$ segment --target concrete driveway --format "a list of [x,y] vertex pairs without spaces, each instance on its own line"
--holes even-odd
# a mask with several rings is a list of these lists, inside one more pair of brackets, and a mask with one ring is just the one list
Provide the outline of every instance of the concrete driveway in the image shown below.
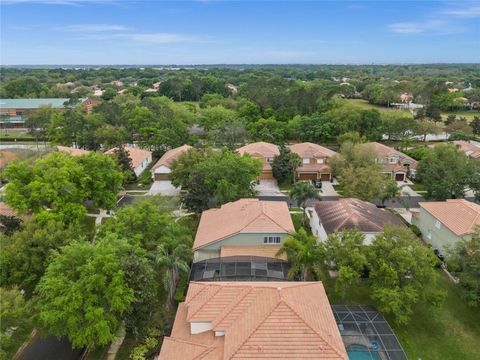
[[180,188],[178,188],[174,187],[170,181],[166,180],[161,180],[163,181],[154,181],[150,189],[149,194],[150,195],[155,195],[174,196],[178,196],[180,193]]
[[259,196],[285,196],[284,194],[280,192],[277,181],[273,179],[274,180],[260,180],[259,183],[254,186],[254,190],[256,191]]
[[338,197],[340,196],[336,191],[333,186],[333,183],[328,181],[322,181],[322,187],[319,193],[320,196],[325,197]]

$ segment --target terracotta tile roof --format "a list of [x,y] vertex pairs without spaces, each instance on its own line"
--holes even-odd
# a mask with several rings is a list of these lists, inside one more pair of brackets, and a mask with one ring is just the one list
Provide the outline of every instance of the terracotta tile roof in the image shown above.
[[306,172],[317,172],[330,173],[331,170],[329,165],[323,164],[304,164],[302,165],[296,169],[297,173]]
[[202,213],[195,239],[193,248],[198,249],[212,243],[238,233],[288,233],[294,231],[294,226],[286,203],[282,201],[264,201],[257,199],[240,199],[240,200],[222,205],[221,208],[216,208],[207,210]]
[[355,228],[363,232],[381,232],[385,224],[389,224],[397,226],[406,226],[396,216],[387,210],[378,208],[373,204],[357,199],[349,198],[332,201],[316,201],[313,206],[327,234],[342,230]]
[[273,258],[277,258],[285,260],[287,259],[286,253],[280,256],[276,256],[277,252],[280,250],[281,246],[279,245],[266,244],[266,245],[251,246],[231,245],[221,247],[220,252],[220,257],[237,256],[253,256]]
[[[245,358],[254,359],[295,359],[299,358],[322,359],[349,359],[344,346],[325,291],[321,282],[191,282],[185,302],[179,305],[171,336],[165,338],[160,354],[160,359],[177,359],[181,360],[200,359],[220,360]],[[204,323],[208,326],[200,334],[190,334],[190,323]]]
[[[378,157],[376,158],[382,158],[384,162],[380,164],[387,170],[392,171],[397,171],[401,170],[404,171],[408,170],[402,165],[405,161],[406,162],[410,163],[412,169],[416,169],[417,161],[405,154],[390,147],[380,143],[376,142],[372,142],[368,143],[362,144],[362,146],[371,147]],[[395,164],[390,164],[386,163],[386,158],[389,156],[395,156],[399,158],[399,163]]]
[[57,150],[63,153],[65,153],[74,156],[79,156],[86,155],[90,152],[87,150],[74,148],[70,147],[60,146],[56,146]]
[[0,151],[0,168],[2,168],[15,159],[18,155],[18,153],[11,151]]
[[480,158],[480,146],[476,146],[476,145],[467,141],[461,140],[457,140],[459,141],[454,141],[454,144],[458,146],[469,158],[475,159]]
[[0,215],[6,216],[9,217],[17,217],[17,215],[16,211],[6,204],[4,202],[0,201]]
[[[31,215],[18,215],[16,211],[2,201],[0,201],[0,215],[8,217],[14,217],[19,219],[23,221],[26,221],[31,219]],[[0,221],[0,227],[4,227],[4,226]]]
[[309,158],[330,157],[336,155],[336,152],[329,149],[320,145],[308,142],[303,142],[305,143],[301,143],[289,145],[291,151],[298,154],[302,158]]
[[156,162],[152,168],[152,170],[153,170],[161,166],[163,166],[170,167],[170,166],[172,162],[180,157],[180,155],[192,149],[192,146],[188,145],[185,145],[169,150]]
[[265,142],[254,142],[256,143],[251,143],[244,146],[236,150],[237,154],[243,155],[247,153],[254,157],[272,158],[276,155],[280,155],[279,149],[277,145]]
[[[152,156],[152,152],[147,150],[139,149],[141,148],[130,147],[124,146],[125,150],[127,151],[132,162],[132,166],[134,170],[136,168],[144,162],[147,158]],[[105,152],[105,154],[114,154],[114,153],[117,148],[113,148]]]
[[437,219],[454,233],[460,236],[474,232],[479,225],[480,227],[480,205],[468,201],[464,199],[451,199],[444,201],[430,202],[420,202],[419,205]]

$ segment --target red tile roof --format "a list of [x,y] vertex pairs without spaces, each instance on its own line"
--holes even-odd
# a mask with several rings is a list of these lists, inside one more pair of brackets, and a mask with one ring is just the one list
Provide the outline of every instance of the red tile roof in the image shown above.
[[461,236],[466,234],[473,233],[480,225],[480,205],[468,201],[464,199],[450,199],[443,202],[444,201],[430,202],[420,202],[419,205],[442,223],[453,232],[457,235]]
[[216,208],[207,210],[202,213],[195,239],[193,248],[197,249],[238,233],[288,233],[294,231],[293,223],[286,203],[282,201],[264,201],[257,199],[240,199],[240,200],[222,205],[221,208]]
[[251,143],[244,146],[236,150],[237,154],[243,155],[246,153],[250,154],[253,157],[272,158],[280,153],[279,149],[277,145],[265,142],[254,142],[256,143]]
[[333,201],[316,201],[313,206],[319,218],[319,220],[328,234],[338,231],[355,228],[363,232],[369,232],[373,233],[382,231],[384,225],[389,224],[396,226],[406,226],[396,216],[387,210],[378,208],[373,204],[358,199],[350,198],[346,198]]
[[[136,168],[144,162],[147,158],[152,156],[152,152],[138,148],[124,146],[125,150],[127,151],[132,162],[132,168],[134,169]],[[113,148],[105,152],[105,154],[114,154],[116,149],[118,148]]]
[[320,145],[308,142],[303,142],[305,143],[301,143],[289,145],[291,151],[298,154],[302,158],[313,158],[332,157],[337,153],[329,149]]
[[[296,359],[300,358],[323,359],[348,359],[340,334],[324,289],[321,282],[191,282],[185,302],[179,305],[171,336],[165,338],[160,354],[160,359],[176,359],[180,360],[201,359],[221,360],[246,358],[253,359]],[[191,334],[190,323],[203,323],[208,325],[202,333]]]
[[475,159],[480,158],[480,147],[474,144],[466,141],[460,140],[456,141],[454,141],[454,144],[458,146],[469,158]]
[[69,154],[73,156],[81,156],[86,155],[90,152],[87,150],[74,148],[70,147],[60,146],[56,146],[57,150],[63,153]]
[[178,159],[182,154],[188,151],[193,148],[189,145],[184,145],[179,147],[169,150],[153,165],[152,170],[153,170],[161,166],[163,166],[170,167],[170,166],[174,160]]

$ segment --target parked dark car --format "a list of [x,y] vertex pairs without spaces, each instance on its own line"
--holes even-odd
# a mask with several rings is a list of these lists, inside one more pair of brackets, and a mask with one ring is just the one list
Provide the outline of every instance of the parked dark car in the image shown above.
[[434,249],[434,251],[433,249],[434,253],[437,257],[437,258],[443,262],[444,262],[445,258],[444,255],[441,254],[439,249]]
[[320,189],[322,188],[322,184],[321,180],[317,180],[319,179],[315,180],[312,180],[312,184],[313,184],[315,188],[319,188]]

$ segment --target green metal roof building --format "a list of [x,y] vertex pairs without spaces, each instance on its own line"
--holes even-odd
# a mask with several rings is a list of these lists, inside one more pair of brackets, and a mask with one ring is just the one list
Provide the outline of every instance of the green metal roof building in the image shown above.
[[[42,106],[50,105],[54,108],[63,108],[65,102],[70,100],[67,98],[29,98],[27,99],[0,99],[0,109],[15,109],[30,110],[37,109]],[[81,101],[85,99],[80,99]]]

